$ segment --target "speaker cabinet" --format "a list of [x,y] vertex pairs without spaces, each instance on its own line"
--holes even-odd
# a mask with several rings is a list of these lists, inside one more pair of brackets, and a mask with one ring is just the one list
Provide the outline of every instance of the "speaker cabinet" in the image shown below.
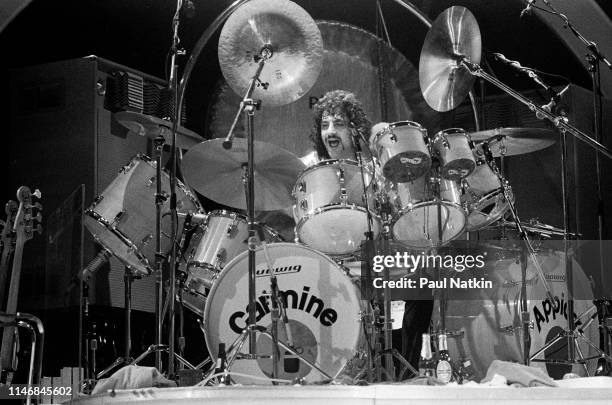
[[[71,279],[95,256],[99,248],[81,224],[80,212],[118,175],[118,171],[137,153],[151,154],[151,144],[146,138],[129,132],[113,119],[113,112],[121,108],[147,113],[146,88],[160,89],[165,85],[162,80],[95,56],[63,61],[14,70],[10,74],[9,138],[10,142],[10,186],[14,191],[21,184],[40,189],[43,195],[44,215],[46,219],[44,237],[37,237],[26,245],[20,292],[20,310],[50,309],[78,304],[78,289],[66,294]],[[90,285],[92,303],[122,307],[124,303],[123,284],[124,267],[113,257],[95,276]],[[134,282],[132,293],[134,309],[153,312],[154,308],[154,280],[150,276]],[[126,77],[130,80],[129,93],[124,96],[117,88]]]

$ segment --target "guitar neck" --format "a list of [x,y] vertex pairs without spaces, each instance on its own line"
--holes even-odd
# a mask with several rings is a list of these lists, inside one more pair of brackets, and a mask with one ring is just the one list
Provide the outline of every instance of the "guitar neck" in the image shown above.
[[23,253],[23,241],[20,242],[18,238],[13,257],[10,286],[9,287],[9,292],[5,312],[9,314],[13,314],[17,312],[17,306],[21,275],[21,268]]

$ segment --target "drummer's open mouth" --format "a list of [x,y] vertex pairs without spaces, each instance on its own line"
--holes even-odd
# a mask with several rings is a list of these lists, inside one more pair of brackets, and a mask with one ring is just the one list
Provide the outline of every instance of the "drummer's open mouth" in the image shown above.
[[335,137],[331,137],[327,139],[327,141],[328,145],[332,148],[335,148],[339,146],[340,144],[340,139],[339,139]]

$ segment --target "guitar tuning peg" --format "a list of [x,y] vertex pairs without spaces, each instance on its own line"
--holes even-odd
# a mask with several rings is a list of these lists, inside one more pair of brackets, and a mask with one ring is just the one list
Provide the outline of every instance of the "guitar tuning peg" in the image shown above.
[[41,203],[37,202],[32,206],[35,208],[39,211],[43,211],[43,205]]
[[39,189],[35,189],[34,193],[33,191],[33,196],[34,196],[38,199],[40,199],[42,195],[41,191]]
[[38,226],[36,226],[34,231],[40,234],[40,236],[43,232],[43,228],[41,224],[40,223],[36,225]]
[[39,211],[35,217],[35,220],[40,223],[41,221],[42,223],[42,215]]

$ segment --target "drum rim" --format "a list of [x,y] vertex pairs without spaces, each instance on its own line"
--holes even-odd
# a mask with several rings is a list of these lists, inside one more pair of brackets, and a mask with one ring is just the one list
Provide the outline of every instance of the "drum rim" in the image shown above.
[[[230,266],[235,266],[238,261],[243,259],[244,256],[248,256],[249,251],[245,251],[232,259],[223,269],[209,291],[209,294],[206,300],[202,322],[205,338],[206,345],[208,350],[211,355],[217,348],[212,349],[209,337],[210,332],[209,316],[211,309],[211,304],[212,300],[208,298],[214,296],[222,280],[229,271]],[[360,316],[364,310],[358,287],[350,276],[346,272],[344,268],[337,263],[328,255],[306,245],[299,243],[279,242],[281,243],[268,244],[268,249],[272,246],[285,247],[295,247],[304,249],[312,252],[322,257],[340,271],[342,277],[346,279],[350,285],[354,287],[356,301],[359,305],[359,312],[355,315]],[[359,354],[360,350],[358,346],[360,340],[359,335],[365,332],[362,327],[361,322],[357,322],[359,325],[354,348],[355,352],[353,356],[346,359],[345,363],[339,369],[334,376],[338,375],[345,370],[352,360]],[[256,253],[264,248],[260,246],[256,249]]]
[[403,120],[390,123],[386,126],[373,135],[370,141],[371,146],[375,145],[378,141],[380,137],[389,133],[394,129],[406,126],[417,129],[421,132],[424,140],[427,144],[428,137],[427,133],[427,129],[422,126],[418,122],[409,120]]
[[[474,210],[470,210],[466,207],[468,222],[466,228],[468,232],[478,231],[487,226],[500,219],[509,209],[509,205],[507,201],[505,203],[506,205],[504,210],[500,211],[498,217],[497,215],[491,219],[483,222],[474,227],[469,226],[469,219]],[[499,187],[484,194],[479,198],[477,202],[471,205],[479,205],[482,201],[499,195],[503,195],[503,187]],[[510,187],[510,192],[513,203],[515,199],[515,197]],[[467,205],[469,202],[462,202],[462,205]],[[486,215],[489,216],[489,214]]]
[[[361,211],[359,212],[367,213],[365,207],[353,204],[339,203],[331,203],[314,209],[308,212],[299,220],[294,228],[294,233],[300,241],[302,243],[300,236],[300,232],[302,227],[306,222],[308,220],[319,214],[339,209]],[[375,233],[374,237],[376,238],[380,231],[381,222],[381,217],[377,214],[369,210],[372,215],[375,224],[378,224],[377,230],[372,232]],[[342,253],[333,253],[323,252],[326,254],[341,255],[354,253],[360,249],[357,249],[350,252]]]
[[[434,204],[430,204],[433,200],[426,200],[412,205],[412,208],[406,210],[406,206],[402,207],[393,217],[390,226],[391,233],[395,239],[411,247],[418,247],[415,245],[410,245],[408,240],[400,239],[395,236],[394,229],[395,225],[399,219],[408,213],[413,211],[418,208],[421,208],[428,205],[436,205]],[[441,200],[443,201],[438,201],[441,205],[445,205],[454,208],[459,208],[463,215],[463,224],[459,231],[454,235],[450,238],[441,240],[444,244],[451,241],[462,235],[466,229],[468,220],[468,217],[464,207],[460,204],[449,202],[451,201]]]
[[308,167],[302,171],[298,177],[295,184],[292,189],[292,197],[296,200],[296,189],[302,180],[305,175],[320,168],[340,163],[341,164],[346,164],[349,166],[363,167],[367,171],[370,176],[370,181],[367,187],[369,187],[372,182],[374,178],[374,174],[372,169],[366,164],[359,165],[357,161],[350,159],[325,159],[313,165]]
[[[197,213],[206,213],[198,198],[192,192],[180,179],[176,178],[176,186],[182,190],[190,199],[196,207]],[[136,160],[141,159],[146,163],[156,170],[157,170],[157,162],[153,159],[147,155],[142,153],[139,153],[133,156],[128,165],[132,163],[132,161]],[[162,174],[166,174],[168,176],[168,180],[170,180],[170,176],[167,170],[162,167]]]
[[[439,131],[431,138],[434,144],[436,144],[442,136],[451,135],[465,135],[465,136],[468,140],[468,142],[471,142],[471,137],[469,133],[465,129],[457,127],[451,127],[453,128],[449,128],[442,130]],[[449,133],[448,131],[454,131]]]
[[92,231],[84,220],[84,224],[96,241],[127,267],[134,272],[145,275],[150,275],[153,271],[148,259],[140,252],[140,248],[128,237],[115,226],[110,224],[110,222],[96,212],[88,208],[84,213],[84,214],[103,227],[114,236],[122,243],[126,246],[127,250],[136,257],[137,260],[141,263],[143,268],[136,267],[133,263],[130,263],[122,257],[117,255],[107,246],[99,235],[100,233]]
[[[220,209],[211,211],[206,215],[206,219],[215,216],[219,217],[235,219],[239,219],[248,225],[248,220],[247,216],[241,213],[225,209]],[[278,231],[277,231],[272,227],[264,223],[258,221],[254,221],[254,223],[263,227],[275,237],[283,241],[284,240]]]

